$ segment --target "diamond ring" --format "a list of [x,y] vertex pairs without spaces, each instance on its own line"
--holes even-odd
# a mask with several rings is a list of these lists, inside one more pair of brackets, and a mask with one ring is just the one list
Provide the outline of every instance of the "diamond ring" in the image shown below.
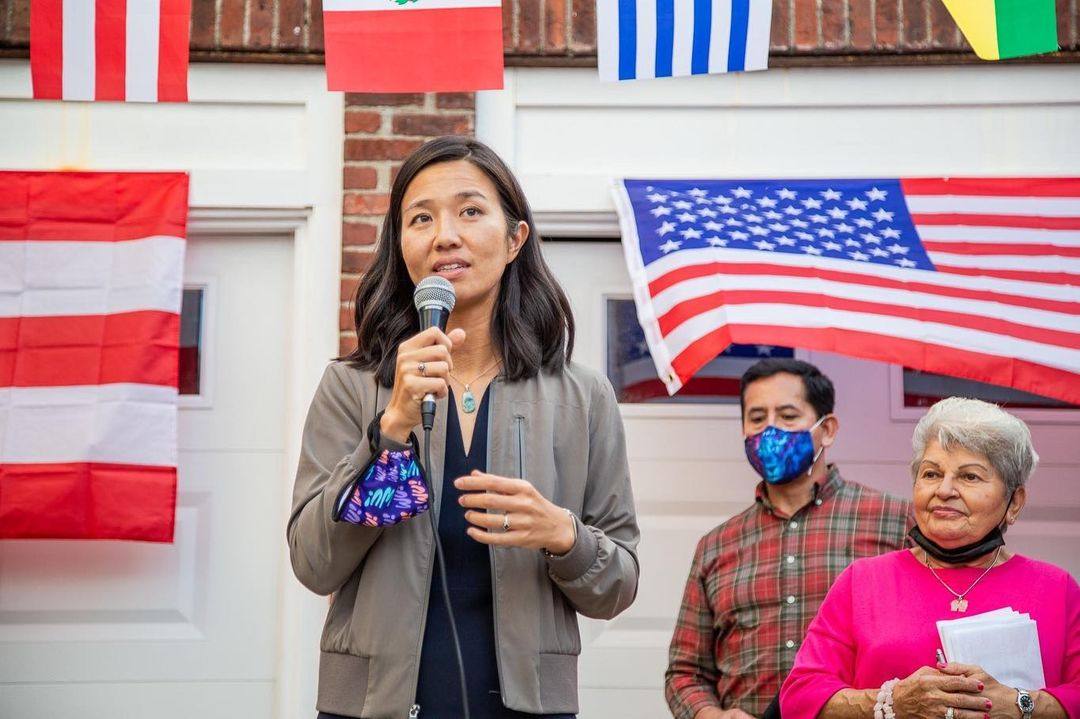
[[423,362],[419,362],[417,369],[420,375],[426,377],[426,364]]
[[[504,532],[510,531],[511,525],[508,512],[503,515],[503,522],[502,527]],[[952,719],[951,717],[948,719]]]

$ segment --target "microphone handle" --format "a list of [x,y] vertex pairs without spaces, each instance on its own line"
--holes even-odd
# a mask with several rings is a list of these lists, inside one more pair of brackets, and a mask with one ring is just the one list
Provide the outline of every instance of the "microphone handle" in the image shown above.
[[[433,326],[437,326],[445,332],[450,311],[443,305],[432,304],[418,308],[420,329],[425,330]],[[422,428],[429,431],[433,428],[436,406],[435,396],[429,393],[424,396],[421,403],[422,421]]]
[[422,423],[423,430],[432,430],[436,411],[436,403],[435,396],[430,393],[424,396],[421,403]]

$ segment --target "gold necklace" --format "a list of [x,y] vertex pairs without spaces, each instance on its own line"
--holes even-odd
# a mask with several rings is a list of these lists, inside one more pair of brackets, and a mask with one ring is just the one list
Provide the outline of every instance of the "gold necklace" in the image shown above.
[[945,589],[956,598],[950,604],[951,611],[961,613],[967,611],[968,606],[968,602],[965,597],[995,566],[1000,555],[1001,547],[998,548],[991,563],[981,575],[962,593],[955,592],[936,572],[929,562],[929,555],[926,554],[925,564],[932,574]]
[[491,365],[490,365],[468,383],[462,382],[457,376],[452,373],[448,373],[453,379],[463,386],[465,390],[461,400],[462,408],[466,414],[470,414],[476,411],[477,405],[475,396],[471,390],[470,385],[483,377],[494,368],[498,366],[502,361],[497,360]]

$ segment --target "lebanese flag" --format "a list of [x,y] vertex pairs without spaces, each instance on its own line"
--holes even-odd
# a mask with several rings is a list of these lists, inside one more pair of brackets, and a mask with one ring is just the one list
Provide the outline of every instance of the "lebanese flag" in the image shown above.
[[189,53],[190,0],[31,0],[30,46],[33,95],[35,99],[57,99],[77,101],[106,100],[144,102],[186,102]]
[[502,0],[324,0],[325,58],[329,90],[356,92],[402,92],[468,91],[503,88]]
[[177,473],[177,418],[179,336],[189,177],[180,173],[0,172],[0,538],[122,539],[169,542],[173,539]]

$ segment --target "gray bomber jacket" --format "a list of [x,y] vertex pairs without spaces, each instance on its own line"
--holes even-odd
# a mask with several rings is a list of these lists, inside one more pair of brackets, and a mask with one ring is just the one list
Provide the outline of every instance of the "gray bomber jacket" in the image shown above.
[[[577,713],[577,656],[581,650],[576,614],[609,620],[628,607],[635,598],[639,573],[636,551],[639,535],[631,489],[623,428],[614,393],[606,377],[572,362],[562,371],[512,383],[499,376],[489,386],[488,472],[527,479],[547,498],[579,516],[575,546],[563,557],[547,558],[536,550],[491,546],[497,663],[505,705],[529,713]],[[430,519],[421,516],[384,529],[333,522],[330,511],[341,489],[372,457],[365,428],[389,400],[390,390],[378,386],[372,374],[337,361],[328,367],[313,398],[305,425],[287,536],[293,570],[301,583],[318,594],[334,594],[322,635],[317,707],[320,711],[376,719],[404,719],[413,706],[434,556]],[[441,495],[447,402],[440,400],[431,442],[431,511],[437,511]]]

